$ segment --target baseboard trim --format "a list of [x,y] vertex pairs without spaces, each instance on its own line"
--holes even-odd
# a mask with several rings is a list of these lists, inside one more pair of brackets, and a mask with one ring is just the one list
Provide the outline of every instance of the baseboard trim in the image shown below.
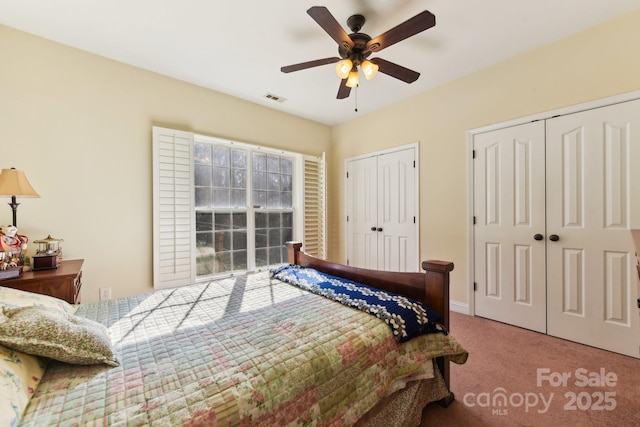
[[463,303],[455,301],[450,301],[450,311],[452,311],[460,313],[469,315],[470,313],[469,306],[467,303]]

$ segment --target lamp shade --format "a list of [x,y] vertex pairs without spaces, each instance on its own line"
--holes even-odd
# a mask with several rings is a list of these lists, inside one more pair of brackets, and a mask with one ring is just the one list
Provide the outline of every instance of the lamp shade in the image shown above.
[[343,59],[345,60],[339,61],[336,65],[336,72],[338,76],[342,79],[344,79],[348,78],[350,72],[353,66],[353,62],[352,61],[348,59]]
[[366,79],[369,80],[371,79],[377,74],[379,67],[378,65],[371,62],[367,60],[366,60],[362,62],[362,66],[361,67]]
[[346,86],[351,88],[360,86],[359,85],[358,69],[355,66],[349,74],[348,77],[346,84]]
[[12,168],[10,169],[2,169],[0,176],[0,196],[10,196],[33,197],[40,197],[40,195],[36,192],[27,179],[26,176],[22,170],[17,170]]

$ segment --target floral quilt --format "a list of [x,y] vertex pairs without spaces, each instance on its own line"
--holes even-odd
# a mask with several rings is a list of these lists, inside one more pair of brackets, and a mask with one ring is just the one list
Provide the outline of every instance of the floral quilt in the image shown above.
[[269,277],[268,271],[250,275],[80,306],[75,314],[104,323],[108,328],[112,342],[121,362],[117,367],[102,365],[80,366],[51,361],[22,418],[21,425],[30,426],[54,425],[221,426],[351,425],[383,398],[412,379],[433,377],[433,357],[449,354],[455,363],[464,363],[468,354],[451,335],[439,334],[422,335],[405,343],[398,343],[388,326],[378,318]]

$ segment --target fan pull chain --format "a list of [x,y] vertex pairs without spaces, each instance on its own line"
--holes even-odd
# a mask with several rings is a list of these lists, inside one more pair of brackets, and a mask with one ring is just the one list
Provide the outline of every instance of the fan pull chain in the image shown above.
[[358,89],[359,85],[355,87],[355,107],[354,111],[357,112],[358,112],[358,96],[357,98],[358,93]]

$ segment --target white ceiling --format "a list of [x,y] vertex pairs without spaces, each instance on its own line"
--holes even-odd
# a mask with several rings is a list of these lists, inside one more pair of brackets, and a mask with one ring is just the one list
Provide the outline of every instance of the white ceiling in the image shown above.
[[[103,56],[326,124],[334,125],[409,97],[525,51],[548,43],[640,7],[638,0],[261,0],[0,0],[0,23],[30,33]],[[344,101],[335,99],[340,81],[331,64],[288,74],[281,73],[279,67],[337,55],[337,43],[305,12],[310,6],[326,6],[347,32],[346,20],[351,14],[361,13],[368,19],[361,31],[375,37],[426,9],[436,16],[437,26],[372,55],[385,59],[422,73],[416,82],[407,84],[381,73],[369,81],[362,79],[361,86]],[[279,103],[263,98],[268,93],[285,98],[285,102]]]

